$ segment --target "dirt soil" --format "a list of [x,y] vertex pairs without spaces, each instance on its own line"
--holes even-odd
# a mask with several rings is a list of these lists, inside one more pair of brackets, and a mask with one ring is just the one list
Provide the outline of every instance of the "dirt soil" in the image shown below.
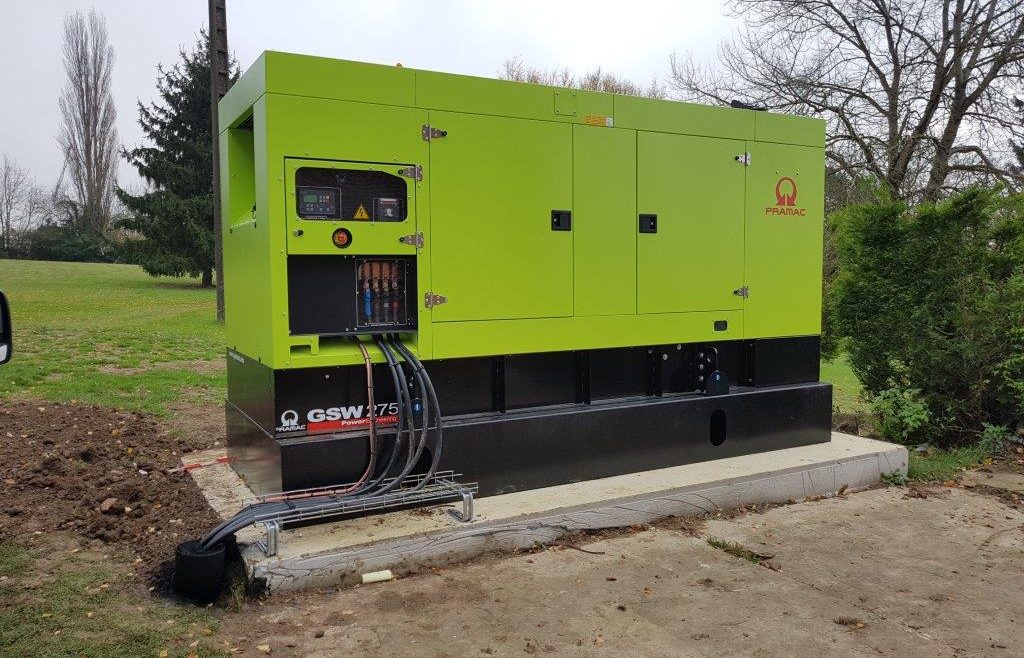
[[190,476],[166,471],[179,465],[182,455],[211,445],[198,435],[173,436],[158,418],[96,406],[9,400],[0,411],[0,438],[3,456],[0,466],[5,501],[0,517],[0,540],[23,538],[33,534],[66,531],[141,559],[137,571],[162,590],[166,585],[177,543],[197,536],[218,521]]
[[674,520],[627,532],[574,538],[576,547],[557,546],[520,555],[493,557],[375,585],[274,596],[246,603],[240,613],[223,614],[218,638],[240,656],[265,655],[313,658],[354,655],[428,657],[555,655],[560,656],[883,656],[916,657],[1021,656],[1024,646],[1024,511],[1018,498],[991,495],[985,485],[966,482],[962,485],[893,487],[713,517],[701,522]]

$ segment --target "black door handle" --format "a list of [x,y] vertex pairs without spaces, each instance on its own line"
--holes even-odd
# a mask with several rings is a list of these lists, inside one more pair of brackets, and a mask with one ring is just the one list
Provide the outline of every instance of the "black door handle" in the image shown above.
[[571,215],[571,211],[567,210],[551,210],[551,229],[554,231],[570,231],[572,222]]
[[657,214],[639,214],[639,225],[638,229],[640,233],[657,233]]

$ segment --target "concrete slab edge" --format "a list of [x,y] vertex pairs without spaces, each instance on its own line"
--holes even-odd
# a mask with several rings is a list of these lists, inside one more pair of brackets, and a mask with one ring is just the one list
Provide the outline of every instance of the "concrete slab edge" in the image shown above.
[[255,545],[246,547],[243,554],[250,580],[257,586],[273,592],[357,583],[361,573],[389,569],[398,576],[425,568],[446,566],[488,553],[510,552],[556,541],[560,537],[572,532],[648,524],[667,517],[700,514],[757,504],[796,501],[834,493],[844,486],[851,492],[880,483],[883,474],[907,471],[908,453],[902,446],[879,444],[886,446],[874,453],[743,477],[599,502],[577,507],[569,507],[517,518],[456,527],[293,558],[266,558]]

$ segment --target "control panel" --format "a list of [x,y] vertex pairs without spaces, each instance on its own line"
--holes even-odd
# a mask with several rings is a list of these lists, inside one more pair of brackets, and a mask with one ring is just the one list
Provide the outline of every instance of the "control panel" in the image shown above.
[[407,217],[407,182],[402,176],[376,169],[348,169],[332,167],[300,167],[295,174],[295,190],[297,214],[300,219],[378,222],[403,222]]
[[303,186],[296,188],[297,206],[297,216],[307,219],[339,219],[341,215],[341,192],[338,188]]

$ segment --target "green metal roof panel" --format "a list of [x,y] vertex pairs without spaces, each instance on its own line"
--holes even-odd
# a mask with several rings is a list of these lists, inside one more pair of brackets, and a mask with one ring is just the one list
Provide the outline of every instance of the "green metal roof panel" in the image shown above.
[[541,85],[417,70],[416,85],[416,103],[419,108],[508,117],[583,123],[589,117],[601,117],[601,121],[612,113],[613,96],[609,94]]
[[668,133],[747,140],[754,138],[754,116],[757,112],[665,100],[616,95],[614,105],[614,120],[617,127]]
[[256,100],[262,96],[265,90],[265,63],[267,52],[259,57],[231,87],[225,96],[218,103],[218,123],[220,132],[233,127],[249,114],[252,107]]
[[570,89],[318,57],[266,51],[246,72],[220,103],[220,117],[222,129],[233,125],[246,115],[255,100],[268,92],[272,93],[476,114],[601,125],[648,131],[824,147],[824,122],[819,119],[663,100]]
[[410,107],[415,106],[415,81],[416,71],[406,68],[276,52],[266,52],[266,91],[274,93]]
[[825,144],[825,123],[822,119],[764,112],[756,112],[754,136],[756,141],[823,148]]

